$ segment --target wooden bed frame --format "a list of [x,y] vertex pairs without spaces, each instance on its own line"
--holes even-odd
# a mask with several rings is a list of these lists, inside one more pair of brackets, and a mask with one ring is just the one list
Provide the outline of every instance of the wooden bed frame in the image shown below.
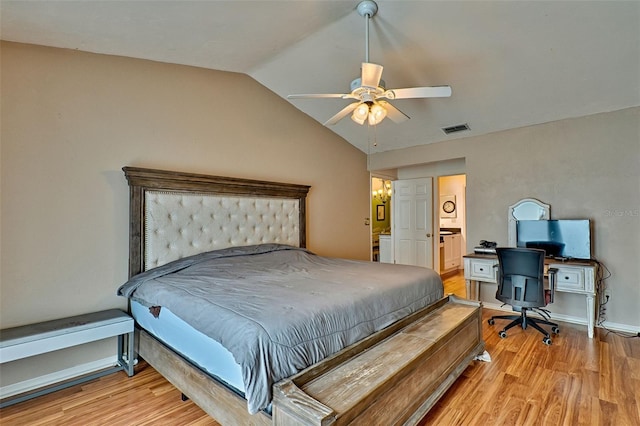
[[[138,330],[137,353],[184,394],[223,425],[280,425],[417,424],[471,362],[483,349],[480,303],[448,296],[433,304],[354,344],[297,374],[274,385],[273,391],[272,416],[262,411],[252,416],[247,410],[246,399],[197,367],[142,329]],[[165,191],[190,194],[298,200],[298,242],[300,247],[306,247],[306,227],[305,208],[308,186],[129,167],[123,167],[130,189],[130,248],[129,271],[130,277],[145,270],[145,195],[147,191]]]

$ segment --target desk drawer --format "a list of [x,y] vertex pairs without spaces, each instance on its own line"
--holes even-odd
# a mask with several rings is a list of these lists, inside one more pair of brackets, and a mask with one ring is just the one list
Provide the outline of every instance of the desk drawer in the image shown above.
[[557,279],[557,290],[562,291],[570,291],[581,290],[581,291],[585,289],[585,281],[584,268],[575,268],[563,266],[558,268],[558,271],[556,275]]
[[496,282],[496,270],[493,266],[496,262],[484,260],[472,259],[469,263],[469,271],[465,271],[465,277],[468,279],[472,279],[482,281]]

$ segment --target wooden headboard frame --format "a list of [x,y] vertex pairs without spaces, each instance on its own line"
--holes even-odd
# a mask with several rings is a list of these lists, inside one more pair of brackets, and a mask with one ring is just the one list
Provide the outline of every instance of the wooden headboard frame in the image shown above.
[[147,191],[166,191],[176,193],[208,195],[225,195],[239,197],[290,199],[298,200],[299,221],[298,225],[299,233],[299,247],[306,247],[306,196],[311,186],[234,178],[133,167],[123,167],[124,174],[128,181],[130,190],[129,268],[129,277],[144,271],[145,247],[145,196]]

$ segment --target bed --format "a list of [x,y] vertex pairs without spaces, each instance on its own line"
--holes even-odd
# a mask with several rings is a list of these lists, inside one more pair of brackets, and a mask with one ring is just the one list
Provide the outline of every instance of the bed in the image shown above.
[[416,424],[483,348],[479,303],[442,295],[442,283],[434,272],[423,268],[320,257],[306,250],[305,211],[308,186],[127,167],[123,168],[130,187],[130,279],[118,292],[130,300],[130,310],[139,327],[138,354],[221,424],[273,424],[286,425],[365,424],[374,420],[388,424]]

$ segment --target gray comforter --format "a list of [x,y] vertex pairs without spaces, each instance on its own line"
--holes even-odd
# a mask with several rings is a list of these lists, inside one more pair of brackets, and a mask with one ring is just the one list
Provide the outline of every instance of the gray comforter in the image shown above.
[[276,244],[267,244],[214,251],[179,260],[139,274],[119,288],[118,294],[138,301],[147,306],[165,307],[196,329],[225,346],[241,366],[249,412],[254,413],[268,406],[271,400],[272,384],[288,377],[409,314],[440,299],[444,295],[441,279],[434,271],[425,268],[321,257],[302,249]]

